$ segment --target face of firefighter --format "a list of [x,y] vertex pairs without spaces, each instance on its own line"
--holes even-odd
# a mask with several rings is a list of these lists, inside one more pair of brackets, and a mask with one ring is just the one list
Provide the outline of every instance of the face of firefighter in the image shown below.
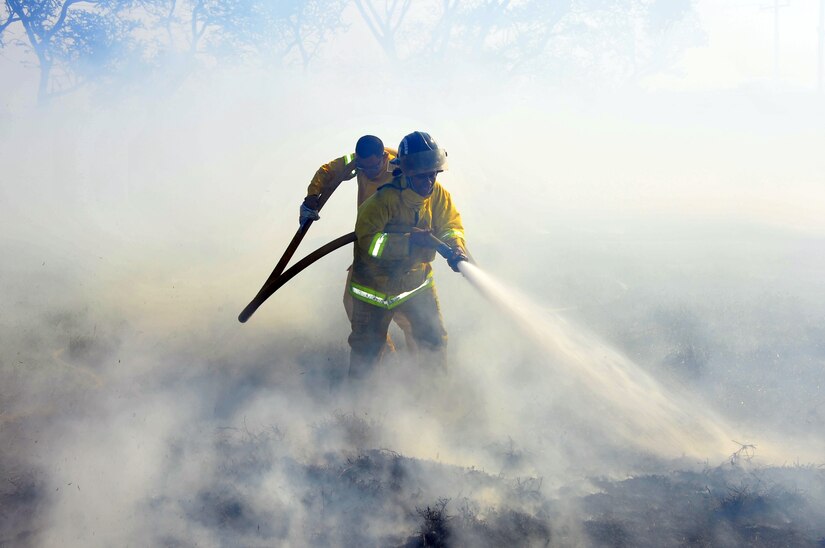
[[426,197],[432,193],[438,172],[437,170],[408,177],[406,178],[411,189],[421,196]]
[[368,179],[374,179],[384,171],[386,170],[388,155],[385,151],[382,155],[376,155],[363,158],[359,156],[356,156],[356,169],[364,174]]

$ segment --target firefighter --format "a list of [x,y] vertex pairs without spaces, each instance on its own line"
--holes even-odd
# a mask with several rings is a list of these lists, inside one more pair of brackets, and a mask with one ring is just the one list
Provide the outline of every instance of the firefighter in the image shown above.
[[354,297],[349,342],[351,348],[349,376],[355,380],[362,379],[371,372],[383,354],[389,323],[395,315],[403,314],[410,323],[412,336],[421,351],[430,351],[428,357],[438,370],[442,368],[447,338],[433,280],[431,263],[436,253],[432,234],[450,246],[451,253],[448,263],[458,273],[458,263],[467,259],[462,222],[449,194],[436,180],[437,174],[447,169],[447,154],[428,133],[417,131],[405,136],[400,145],[392,181],[382,187],[359,207],[355,230],[356,238],[350,292]]
[[[391,182],[393,178],[391,163],[396,157],[397,151],[391,148],[385,147],[381,139],[372,135],[364,135],[357,141],[354,153],[333,160],[319,168],[309,184],[306,197],[300,207],[299,223],[303,224],[307,219],[320,220],[319,205],[321,196],[333,190],[341,182],[356,178],[358,187],[357,202],[358,207],[380,187]],[[413,353],[416,349],[410,325],[403,314],[397,314],[394,320],[404,333],[406,348]],[[343,299],[344,306],[348,319],[352,319],[353,299],[349,291],[352,273],[349,269]],[[386,338],[386,344],[392,352],[395,348],[389,334]]]
[[307,219],[320,220],[318,210],[321,196],[329,192],[341,181],[346,181],[356,177],[358,186],[357,202],[359,206],[381,186],[390,182],[393,177],[389,162],[396,157],[396,151],[390,148],[385,148],[380,138],[370,135],[365,135],[358,139],[354,154],[349,154],[333,160],[319,168],[309,184],[306,197],[301,205],[299,222],[303,223]]

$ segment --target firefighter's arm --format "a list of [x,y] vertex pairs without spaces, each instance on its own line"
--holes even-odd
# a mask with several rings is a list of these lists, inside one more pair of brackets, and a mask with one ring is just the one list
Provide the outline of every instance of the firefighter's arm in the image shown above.
[[386,227],[391,218],[392,212],[391,205],[377,193],[366,200],[359,208],[356,222],[355,231],[359,246],[368,255],[378,260],[388,260],[404,258],[409,255],[410,242],[408,234],[387,231]]
[[449,193],[437,184],[433,193],[433,226],[435,235],[450,247],[450,254],[445,257],[452,270],[459,272],[459,263],[469,260],[464,237],[464,230],[460,215],[454,205]]
[[307,189],[307,196],[315,196],[319,197],[327,193],[338,184],[343,181],[352,179],[356,175],[354,154],[349,154],[333,160],[321,166],[314,175]]
[[434,235],[454,249],[459,248],[466,251],[466,245],[461,217],[454,204],[449,193],[439,185],[436,185],[433,194],[433,231]]

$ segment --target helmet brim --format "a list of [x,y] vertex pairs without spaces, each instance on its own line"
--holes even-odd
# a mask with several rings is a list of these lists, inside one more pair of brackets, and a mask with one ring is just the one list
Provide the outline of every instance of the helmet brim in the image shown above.
[[445,150],[440,149],[428,150],[410,154],[400,157],[400,166],[404,175],[410,176],[437,171],[444,171],[448,169],[447,154]]

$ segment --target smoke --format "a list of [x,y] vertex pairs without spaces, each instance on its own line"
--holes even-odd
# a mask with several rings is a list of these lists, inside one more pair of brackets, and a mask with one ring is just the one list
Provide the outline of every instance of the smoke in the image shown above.
[[[781,104],[763,96],[551,96],[542,88],[474,76],[469,85],[434,83],[432,89],[378,74],[374,88],[344,86],[352,76],[285,79],[235,73],[214,76],[164,97],[141,97],[93,107],[56,104],[39,112],[10,113],[2,129],[2,233],[0,468],[4,482],[0,543],[27,545],[413,545],[411,539],[449,539],[456,545],[598,544],[612,535],[634,545],[653,545],[657,533],[642,529],[644,501],[660,496],[663,525],[677,539],[680,500],[691,500],[691,528],[711,520],[702,538],[746,545],[754,521],[809,539],[822,537],[821,433],[825,416],[821,379],[825,294],[822,278],[821,106]],[[413,129],[429,130],[450,153],[451,169],[441,177],[461,211],[479,276],[497,279],[507,300],[518,291],[528,302],[514,306],[523,324],[504,316],[463,278],[437,262],[435,277],[450,337],[448,373],[431,372],[405,354],[400,332],[392,332],[399,349],[355,396],[345,380],[348,326],[340,300],[351,255],[343,249],[313,266],[280,290],[243,326],[235,318],[263,282],[297,227],[297,207],[317,166],[348,151],[361,133],[377,133],[391,146]],[[298,252],[313,249],[352,229],[355,189],[341,186]],[[783,528],[769,521],[792,502]]]

